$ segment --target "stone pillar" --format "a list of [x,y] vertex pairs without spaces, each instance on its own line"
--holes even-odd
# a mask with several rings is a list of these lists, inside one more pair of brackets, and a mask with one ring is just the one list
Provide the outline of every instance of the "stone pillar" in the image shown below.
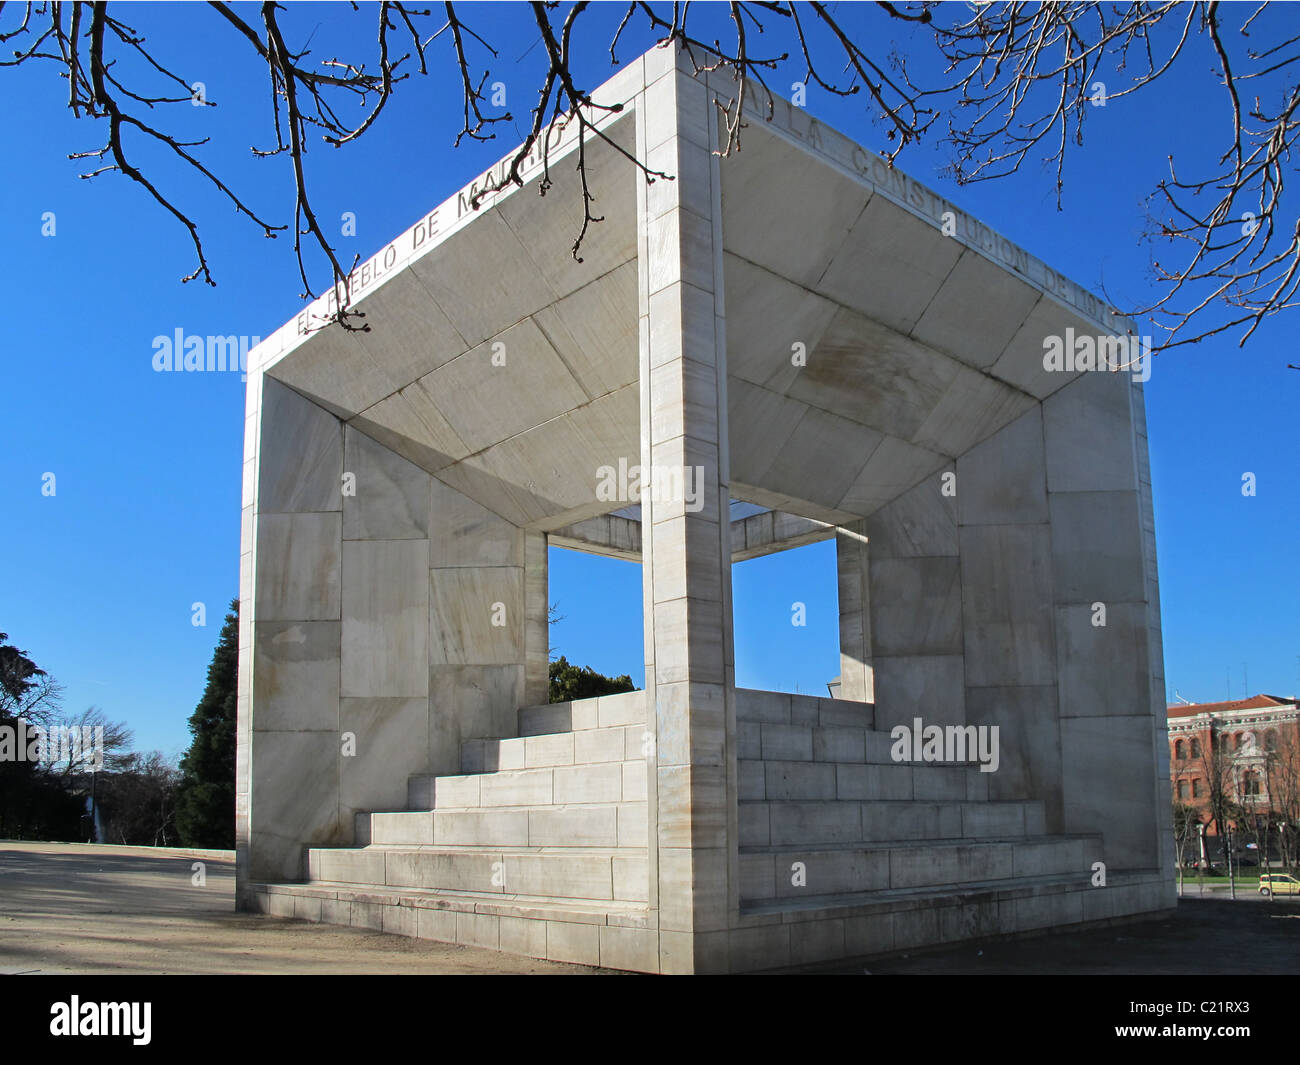
[[242,909],[247,903],[243,889],[251,877],[251,776],[253,622],[255,607],[255,575],[257,472],[264,376],[250,360],[247,383],[242,476],[241,543],[239,589],[240,610],[238,650],[235,816],[236,906]]
[[1135,418],[1141,416],[1141,397],[1129,373],[1088,372],[1045,399],[1043,409],[1057,647],[1061,664],[1059,696],[1065,831],[1105,833],[1104,861],[1113,869],[1169,869],[1171,826],[1158,616],[1153,617],[1151,599],[1157,600],[1153,527],[1146,529],[1150,491],[1143,492],[1145,437],[1138,438]]
[[293,880],[302,876],[302,844],[339,842],[339,722],[342,631],[342,474],[344,462],[344,427],[338,418],[272,378],[249,375],[249,417],[245,470],[237,784],[237,869],[241,886],[249,880]]
[[656,739],[649,766],[650,899],[658,911],[660,966],[667,973],[726,971],[727,931],[734,908],[736,811],[734,799],[734,673],[731,626],[726,380],[723,320],[718,159],[710,151],[712,133],[705,86],[678,68],[688,63],[673,47],[647,53],[644,104],[638,108],[638,153],[651,168],[675,175],[676,180],[641,184],[638,196],[640,313],[641,467],[695,491],[663,499],[641,493],[648,727]]
[[[429,657],[430,671],[428,772],[444,774],[460,773],[460,745],[471,738],[515,736],[518,708],[530,702],[546,702],[545,695],[537,699],[537,656],[530,651],[538,639],[538,612],[544,621],[545,577],[544,546],[539,567],[537,545],[525,531],[435,477],[433,481],[429,564]],[[531,694],[526,675],[532,670]]]
[[404,807],[405,776],[424,771],[427,760],[421,741],[427,733],[429,712],[429,585],[428,576],[431,475],[383,444],[350,425],[345,427],[345,489],[343,498],[342,609],[338,759],[340,829],[351,834],[357,812]]
[[1053,549],[1056,516],[1049,508],[1043,408],[1035,403],[1024,414],[959,457],[956,466],[957,509],[959,514],[961,603],[967,724],[999,728],[1000,768],[987,775],[988,799],[1039,799],[1044,802],[1048,832],[1063,831],[1062,778],[1067,755],[1059,717],[1061,692],[1055,615]]
[[459,773],[461,742],[474,738],[515,736],[519,706],[547,701],[546,543],[544,535],[527,533],[274,378],[258,375],[250,380],[245,468],[237,773],[237,882],[300,880],[305,845],[350,845],[357,811],[403,808],[408,776],[420,773]]
[[964,725],[966,700],[964,676],[961,571],[956,498],[951,492],[955,470],[950,467],[934,473],[861,523],[870,541],[863,562],[868,571],[863,583],[870,593],[861,606],[869,622],[867,634],[871,659],[875,727],[885,732],[900,724],[910,725],[919,714],[927,723]]
[[865,532],[865,522],[856,522],[849,526],[836,528],[836,543],[840,644],[840,699],[874,702],[874,679],[869,606],[870,602],[868,541]]
[[[1176,864],[1172,811],[1172,786],[1170,777],[1166,690],[1153,503],[1143,382],[1134,381],[1130,392],[1139,492],[1139,505],[1142,525],[1143,551],[1146,582],[1146,612],[1150,681],[1150,706],[1156,762],[1155,783],[1155,808],[1159,819],[1158,834],[1160,849],[1157,867],[1167,870]],[[1172,878],[1165,883],[1167,903],[1173,906],[1177,888]]]
[[522,706],[547,704],[549,700],[549,603],[548,537],[545,533],[525,532],[524,537],[524,554],[525,668]]

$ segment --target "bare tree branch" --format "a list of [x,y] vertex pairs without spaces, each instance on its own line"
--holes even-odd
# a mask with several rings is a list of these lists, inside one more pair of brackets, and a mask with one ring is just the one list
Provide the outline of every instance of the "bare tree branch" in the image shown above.
[[[961,184],[1012,175],[1034,154],[1054,172],[1058,208],[1064,196],[1067,156],[1082,146],[1087,118],[1094,105],[1130,106],[1135,94],[1193,63],[1214,63],[1228,120],[1218,160],[1175,161],[1148,201],[1148,238],[1169,255],[1152,259],[1157,295],[1124,314],[1147,317],[1166,333],[1161,349],[1192,343],[1238,328],[1244,344],[1266,317],[1295,307],[1300,286],[1300,224],[1284,197],[1298,125],[1300,34],[1275,31],[1269,4],[1228,8],[1212,0],[1116,3],[896,3],[883,0],[856,8],[913,37],[908,48],[890,47],[883,35],[849,28],[839,6],[812,0],[734,0],[725,6],[631,0],[610,23],[609,61],[617,67],[619,46],[633,29],[683,51],[698,72],[723,71],[734,79],[722,108],[719,155],[739,150],[747,116],[774,112],[767,79],[786,62],[802,64],[805,85],[838,98],[860,97],[883,128],[890,162],[944,118],[953,160],[946,172]],[[293,177],[293,244],[305,298],[314,297],[309,259],[320,254],[330,266],[335,311],[326,319],[364,330],[352,305],[352,264],[341,262],[313,206],[307,154],[314,133],[335,149],[355,143],[375,126],[403,80],[429,71],[427,48],[440,40],[448,50],[460,85],[462,124],[455,140],[491,141],[512,112],[495,113],[484,91],[499,56],[488,35],[468,25],[455,2],[443,2],[440,28],[424,36],[433,12],[393,0],[377,3],[373,59],[313,58],[306,45],[295,51],[275,0],[262,3],[258,25],[247,23],[228,3],[212,0],[207,8],[265,64],[271,105],[269,146],[252,149],[256,157],[288,156]],[[289,226],[270,224],[198,157],[207,140],[181,140],[154,118],[168,106],[213,105],[190,92],[191,82],[158,56],[143,36],[110,14],[108,2],[0,3],[0,16],[19,11],[0,39],[12,54],[0,66],[52,62],[67,81],[67,105],[76,117],[107,122],[104,147],[70,156],[104,161],[87,178],[116,171],[137,184],[185,229],[198,262],[187,278],[214,282],[197,225],[188,209],[131,161],[130,136],[163,145],[270,238]],[[600,10],[583,0],[565,6],[540,0],[528,5],[546,57],[527,131],[499,181],[475,193],[475,209],[502,186],[523,186],[526,166],[540,162],[539,195],[550,191],[552,151],[573,133],[582,207],[571,251],[576,260],[592,226],[602,221],[588,176],[588,141],[600,141],[634,165],[646,182],[670,178],[610,139],[603,121],[621,105],[597,103],[575,74],[575,32]],[[943,62],[940,76],[915,63],[917,34]],[[116,65],[127,56],[167,88]],[[342,103],[361,106],[360,118],[344,121]],[[1238,10],[1231,33],[1224,19]]]

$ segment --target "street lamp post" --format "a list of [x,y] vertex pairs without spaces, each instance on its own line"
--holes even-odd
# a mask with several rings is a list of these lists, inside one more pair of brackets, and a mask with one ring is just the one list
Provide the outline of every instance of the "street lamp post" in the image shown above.
[[1203,894],[1204,888],[1204,874],[1207,864],[1205,838],[1205,834],[1206,824],[1198,819],[1197,826],[1199,841],[1200,858],[1198,864],[1198,895]]
[[1235,900],[1235,884],[1232,849],[1232,830],[1230,826],[1225,826],[1225,844],[1230,892],[1230,898]]

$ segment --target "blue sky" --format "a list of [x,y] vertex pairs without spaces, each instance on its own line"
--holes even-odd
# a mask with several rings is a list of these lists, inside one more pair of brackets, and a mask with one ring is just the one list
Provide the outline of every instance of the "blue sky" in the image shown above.
[[[135,156],[199,222],[218,287],[179,283],[195,263],[184,231],[133,184],[113,174],[82,181],[87,164],[66,157],[102,145],[102,126],[71,118],[65,83],[50,66],[0,71],[1,126],[0,283],[6,293],[3,493],[9,507],[0,537],[7,574],[0,586],[0,628],[66,685],[70,713],[93,704],[135,728],[137,747],[181,753],[227,602],[237,593],[243,396],[238,374],[159,374],[152,370],[153,338],[174,333],[264,336],[298,312],[300,287],[288,238],[269,241],[207,187],[149,146],[132,147]],[[1168,685],[1195,701],[1300,690],[1300,567],[1296,559],[1300,488],[1296,419],[1300,382],[1293,317],[1271,319],[1242,351],[1231,334],[1157,358],[1147,392]],[[1052,175],[1031,164],[1011,179],[960,189],[936,175],[946,156],[934,139],[901,157],[901,167],[1090,289],[1137,301],[1150,293],[1141,201],[1166,172],[1169,153],[1193,159],[1222,146],[1228,117],[1205,52],[1153,89],[1089,113],[1086,149],[1070,158],[1063,212],[1055,210]],[[453,145],[460,122],[459,85],[442,42],[433,45],[431,77],[404,82],[384,117],[359,144],[338,151],[315,144],[308,157],[316,207],[327,220],[356,212],[356,237],[338,239],[341,254],[368,256],[514,146],[522,135],[505,129],[494,143]],[[235,34],[204,5],[113,5],[218,106],[171,109],[166,128],[212,141],[201,151],[259,211],[288,222],[293,196],[285,159],[252,159],[248,145],[267,146],[270,133],[265,71]],[[734,567],[739,684],[819,693],[837,670],[833,547],[822,544]],[[574,661],[642,680],[639,566],[553,550],[552,596],[564,618],[552,634],[556,650]],[[518,117],[534,99],[541,50],[517,4],[467,8],[467,19],[502,52],[493,69]],[[373,7],[294,5],[283,19],[288,33],[322,59],[373,40]],[[887,145],[860,105],[809,90],[808,110],[873,149]],[[587,85],[608,77],[607,30],[623,9],[607,4],[581,43]],[[1287,5],[1258,33],[1297,32],[1300,13]],[[621,51],[629,59],[652,41],[634,31]],[[808,626],[789,625],[794,601],[807,603]],[[787,68],[770,80],[781,91],[802,73]],[[1258,495],[1242,497],[1241,475],[1256,473]],[[191,625],[194,602],[207,604],[207,627]],[[40,491],[47,471],[57,475],[55,496]],[[42,236],[44,213],[54,212],[55,235]],[[840,6],[850,25],[871,16]]]

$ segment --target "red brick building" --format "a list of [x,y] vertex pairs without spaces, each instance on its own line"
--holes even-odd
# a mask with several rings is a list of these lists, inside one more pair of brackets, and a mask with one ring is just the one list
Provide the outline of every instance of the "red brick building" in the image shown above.
[[[1171,782],[1174,803],[1192,808],[1208,836],[1220,835],[1220,818],[1234,830],[1245,827],[1236,821],[1266,818],[1283,831],[1300,832],[1300,708],[1296,699],[1262,694],[1241,700],[1198,704],[1171,704],[1167,708]],[[1216,804],[1223,816],[1215,817]]]

